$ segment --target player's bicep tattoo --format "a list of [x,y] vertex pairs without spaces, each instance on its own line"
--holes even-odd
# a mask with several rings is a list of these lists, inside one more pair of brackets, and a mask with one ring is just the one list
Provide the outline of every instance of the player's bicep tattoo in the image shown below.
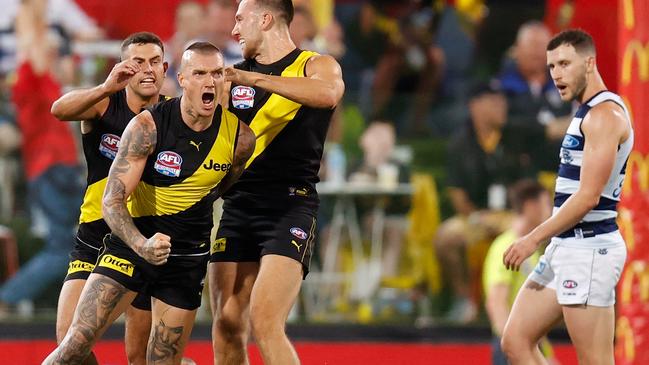
[[110,169],[104,194],[104,218],[114,234],[126,242],[129,246],[133,247],[131,240],[141,236],[135,226],[126,206],[126,202],[129,192],[135,186],[128,186],[136,183],[141,178],[132,174],[139,174],[134,169],[133,163],[142,163],[155,148],[157,138],[155,124],[151,121],[143,120],[135,120],[127,127],[122,136],[116,157]]

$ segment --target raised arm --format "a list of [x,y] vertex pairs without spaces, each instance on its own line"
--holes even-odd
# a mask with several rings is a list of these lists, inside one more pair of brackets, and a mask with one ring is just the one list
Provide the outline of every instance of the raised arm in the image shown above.
[[256,141],[256,137],[250,128],[243,122],[239,121],[239,131],[235,148],[232,166],[228,173],[223,178],[219,184],[216,191],[217,197],[221,197],[236,181],[240,177],[244,170],[247,162],[254,152]]
[[318,55],[310,58],[307,62],[305,71],[307,77],[287,77],[267,75],[255,72],[243,71],[230,67],[225,70],[226,81],[231,81],[240,85],[258,87],[277,94],[309,107],[318,108],[334,108],[342,98],[345,89],[340,66],[333,57],[326,55]]
[[139,71],[140,67],[134,60],[126,60],[115,65],[108,76],[105,82],[93,88],[87,89],[80,89],[71,91],[62,96],[52,104],[51,113],[60,120],[65,121],[75,121],[96,119],[103,115],[108,107],[109,103],[108,97],[112,94],[126,87],[130,79]]
[[122,136],[116,157],[111,166],[103,198],[103,205],[102,209],[105,221],[111,229],[112,233],[116,235],[139,255],[149,262],[155,265],[165,264],[170,251],[170,240],[168,236],[157,233],[150,238],[145,238],[135,225],[126,205],[127,199],[134,190],[141,179],[148,156],[154,151],[156,143],[156,131],[155,124],[151,115],[148,111],[144,111],[132,119],[129,123]]
[[525,259],[543,242],[572,227],[582,220],[585,215],[599,203],[601,194],[613,171],[618,145],[628,138],[629,133],[628,122],[621,108],[613,103],[607,102],[594,107],[583,120],[581,127],[585,137],[585,142],[581,167],[579,189],[569,197],[557,212],[531,232],[514,243],[506,252],[504,256],[505,266],[517,270]]

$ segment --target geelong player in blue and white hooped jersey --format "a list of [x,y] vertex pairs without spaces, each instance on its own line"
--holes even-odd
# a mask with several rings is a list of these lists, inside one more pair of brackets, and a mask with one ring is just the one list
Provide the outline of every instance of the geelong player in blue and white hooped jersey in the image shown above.
[[633,130],[628,110],[619,96],[607,90],[597,68],[594,42],[588,34],[580,30],[567,30],[554,37],[547,46],[547,66],[563,101],[574,100],[581,104],[568,129],[560,150],[561,162],[556,183],[553,215],[527,235],[514,242],[504,254],[503,263],[510,269],[516,270],[544,241],[551,239],[545,253],[516,298],[502,338],[502,346],[512,364],[545,364],[537,345],[540,338],[563,316],[580,364],[614,364],[615,287],[622,271],[626,257],[626,247],[615,221],[627,160],[633,145]]

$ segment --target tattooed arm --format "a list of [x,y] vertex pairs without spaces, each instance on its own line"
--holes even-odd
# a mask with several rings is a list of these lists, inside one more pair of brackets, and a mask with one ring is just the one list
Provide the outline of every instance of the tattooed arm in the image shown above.
[[254,152],[256,142],[256,138],[250,127],[239,120],[239,131],[235,148],[232,166],[227,175],[223,177],[216,190],[216,196],[221,197],[236,181],[240,177],[244,170],[247,162]]
[[151,115],[148,111],[144,111],[131,120],[123,133],[119,146],[117,155],[111,166],[103,198],[103,214],[106,222],[114,234],[120,238],[139,255],[152,264],[159,265],[166,263],[170,250],[171,245],[169,236],[157,233],[150,238],[144,237],[135,225],[126,205],[127,198],[135,189],[141,178],[148,157],[155,149],[157,136],[155,124]]

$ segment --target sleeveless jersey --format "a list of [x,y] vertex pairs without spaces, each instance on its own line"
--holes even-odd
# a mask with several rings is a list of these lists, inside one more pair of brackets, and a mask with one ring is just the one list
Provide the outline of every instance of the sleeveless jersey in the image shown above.
[[616,154],[614,167],[601,195],[598,205],[586,214],[579,224],[558,236],[560,238],[575,237],[579,239],[579,245],[583,247],[599,247],[608,244],[603,237],[597,238],[598,235],[617,231],[615,220],[617,216],[617,205],[619,201],[625,175],[626,163],[633,146],[634,136],[629,113],[622,99],[617,95],[608,91],[602,91],[597,94],[581,105],[574,116],[563,140],[560,152],[560,164],[555,188],[554,213],[558,210],[568,198],[578,190],[580,183],[580,174],[584,147],[586,138],[581,130],[581,123],[591,108],[603,102],[611,101],[617,104],[623,109],[631,128],[629,136],[626,141],[619,145]]
[[147,160],[140,183],[131,195],[130,211],[136,226],[145,237],[149,237],[158,231],[171,237],[172,255],[200,255],[209,253],[209,240],[212,227],[212,205],[217,197],[215,191],[218,185],[231,168],[239,126],[239,122],[236,116],[217,106],[212,123],[206,130],[199,132],[193,131],[181,120],[180,97],[161,102],[149,109],[155,122],[157,133],[157,142],[155,150]]
[[[87,163],[87,185],[81,209],[77,239],[87,245],[97,248],[101,248],[103,237],[111,231],[103,219],[102,210],[102,198],[111,164],[116,155],[119,141],[124,130],[131,119],[137,115],[128,106],[126,96],[126,90],[123,89],[109,96],[109,104],[107,109],[101,117],[87,121],[93,125],[91,131],[82,135],[83,152]],[[158,101],[162,101],[167,98],[161,95]]]
[[[231,88],[230,110],[251,128],[256,136],[256,147],[246,169],[238,181],[230,188],[225,197],[227,203],[251,205],[266,207],[278,207],[288,202],[298,200],[308,207],[317,208],[318,200],[315,185],[319,181],[318,174],[325,140],[333,109],[323,109],[311,108],[260,88],[255,88],[233,84]],[[305,68],[307,61],[317,53],[296,49],[275,63],[267,65],[260,64],[251,58],[234,66],[242,70],[287,77],[305,77]]]

